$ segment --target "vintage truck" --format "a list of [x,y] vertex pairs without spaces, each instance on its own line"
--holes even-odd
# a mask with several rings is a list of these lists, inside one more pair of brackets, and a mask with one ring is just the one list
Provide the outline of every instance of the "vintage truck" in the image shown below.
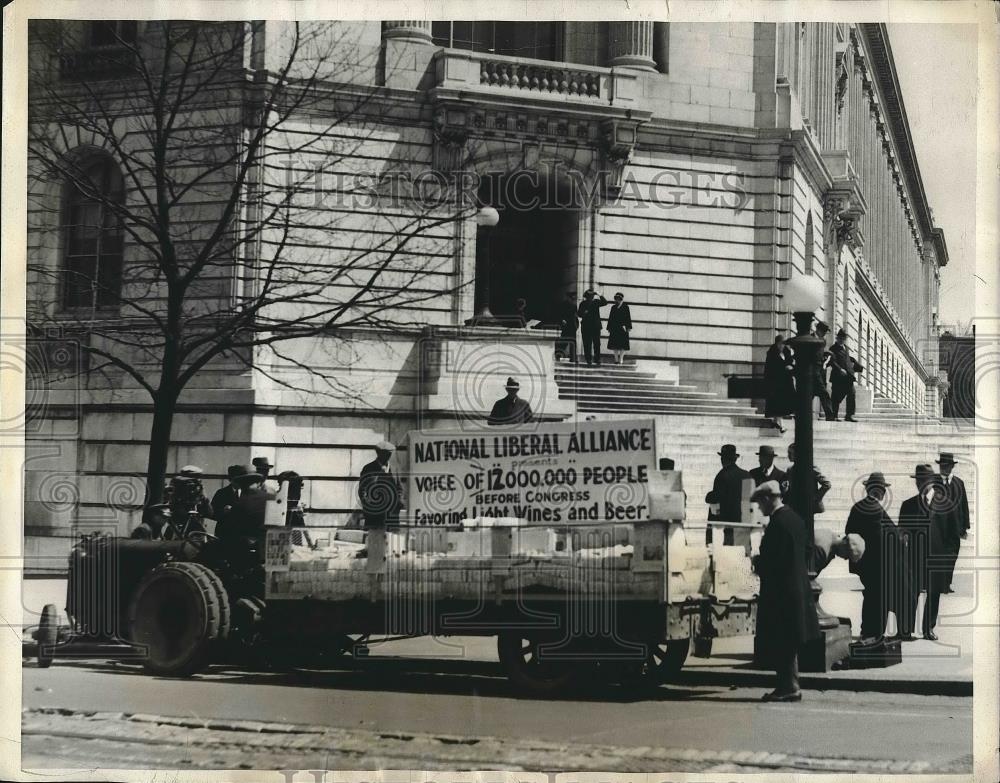
[[660,469],[652,420],[533,425],[476,432],[430,431],[409,435],[408,506],[398,525],[370,531],[288,526],[289,502],[279,486],[268,503],[266,536],[223,540],[201,530],[172,540],[144,541],[103,536],[82,537],[70,556],[66,609],[70,626],[59,627],[54,606],[47,606],[35,635],[39,662],[47,666],[55,655],[87,654],[96,645],[115,645],[157,675],[188,676],[211,664],[244,661],[301,666],[335,665],[337,656],[363,653],[379,639],[415,636],[497,636],[500,665],[516,686],[539,694],[564,689],[585,678],[635,684],[668,682],[682,667],[691,648],[705,655],[713,637],[754,633],[757,583],[750,564],[755,524],[738,525],[735,544],[688,542],[684,527],[684,497],[680,472]]

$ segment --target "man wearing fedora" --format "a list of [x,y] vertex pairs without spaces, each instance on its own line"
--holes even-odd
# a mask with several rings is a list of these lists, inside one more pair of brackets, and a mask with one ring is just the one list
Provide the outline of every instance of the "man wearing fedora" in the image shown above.
[[[725,444],[718,453],[722,465],[713,482],[713,488],[710,494],[714,499],[712,506],[718,508],[717,512],[710,509],[708,521],[740,522],[742,517],[741,511],[742,501],[742,482],[751,475],[736,464],[740,456],[734,444]],[[724,529],[724,545],[732,545],[734,538],[733,529]],[[706,543],[711,543],[711,525],[706,530]],[[710,502],[706,496],[706,502]]]
[[767,481],[756,488],[751,498],[769,520],[761,540],[759,554],[754,559],[754,567],[760,579],[755,647],[762,660],[777,672],[777,688],[763,696],[764,701],[793,702],[801,701],[802,695],[799,687],[797,658],[800,647],[821,634],[807,570],[808,539],[804,522],[793,510],[782,504],[780,487],[776,481]]
[[830,422],[836,419],[833,409],[831,398],[827,386],[827,369],[831,362],[831,355],[826,346],[826,336],[829,331],[829,327],[824,321],[817,321],[814,330],[813,335],[823,341],[823,348],[813,366],[813,396],[819,398],[822,414]]
[[855,361],[850,355],[846,344],[849,334],[842,328],[837,331],[835,343],[830,349],[831,359],[830,365],[831,369],[832,407],[835,421],[839,415],[840,403],[846,399],[846,413],[844,421],[851,422],[856,422],[854,415],[856,409],[855,386],[856,373],[858,366]]
[[496,401],[493,406],[487,420],[488,425],[514,425],[531,422],[533,414],[529,403],[518,396],[519,384],[514,378],[508,377],[505,385],[506,396]]
[[234,464],[227,467],[227,474],[229,483],[215,492],[211,500],[211,507],[213,511],[213,518],[217,520],[222,520],[227,508],[233,506],[238,497],[238,491],[235,480],[237,476],[242,475],[246,469],[244,465]]
[[245,465],[231,471],[231,481],[234,488],[234,496],[232,504],[224,505],[216,529],[216,536],[221,538],[250,537],[263,535],[267,495],[262,485],[264,478],[261,474],[257,473],[252,465]]
[[946,502],[951,513],[955,518],[954,525],[959,535],[959,539],[951,538],[952,550],[946,580],[947,588],[943,591],[947,593],[953,592],[951,585],[955,566],[959,553],[961,539],[965,539],[971,526],[968,499],[966,489],[963,480],[952,473],[957,460],[951,452],[941,452],[937,461],[939,468],[938,481],[943,489]]
[[883,504],[889,484],[883,473],[875,471],[863,483],[866,496],[853,505],[846,524],[845,535],[856,534],[864,540],[864,553],[860,560],[849,564],[850,572],[858,575],[864,587],[860,634],[863,642],[872,642],[884,636],[889,608],[889,596],[886,588],[892,566],[896,527]]
[[264,480],[268,480],[271,469],[274,467],[269,461],[267,457],[254,457],[251,462],[256,472],[262,476]]
[[[901,503],[898,525],[906,532],[909,564],[918,590],[927,592],[923,615],[923,637],[934,642],[938,638],[934,631],[937,620],[940,596],[947,584],[947,571],[952,549],[951,538],[960,536],[955,519],[949,512],[944,493],[931,464],[918,464],[911,476],[915,480],[917,494]],[[915,599],[912,606],[904,605],[901,609],[910,611],[915,615]]]
[[[832,489],[832,484],[818,468],[814,465],[812,469],[813,479],[815,485],[813,514],[820,514],[825,512],[824,496]],[[791,503],[795,496],[792,487],[792,479],[794,475],[794,464],[796,459],[795,444],[791,442],[787,449],[787,458],[792,465],[785,473],[785,477],[780,486],[786,502]]]
[[363,466],[360,475],[358,494],[362,509],[366,529],[385,528],[387,524],[393,524],[398,522],[402,501],[403,493],[401,484],[392,472],[390,462],[395,449],[394,445],[386,440],[375,445],[375,459]]
[[600,308],[610,303],[602,296],[598,295],[593,289],[589,289],[584,292],[584,299],[579,304],[577,313],[580,319],[580,328],[582,336],[585,359],[588,366],[595,362],[599,366],[601,362],[600,341],[602,326]]
[[772,480],[778,482],[780,486],[786,478],[785,472],[774,466],[775,452],[773,447],[769,445],[761,445],[757,453],[759,466],[749,471],[750,477],[754,479],[755,486],[759,486],[766,481]]

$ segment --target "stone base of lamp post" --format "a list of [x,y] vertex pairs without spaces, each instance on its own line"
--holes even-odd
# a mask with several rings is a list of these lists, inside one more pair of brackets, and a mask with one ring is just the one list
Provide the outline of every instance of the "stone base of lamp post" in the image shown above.
[[819,602],[820,587],[814,580],[811,585],[816,606],[820,629],[820,637],[804,644],[799,653],[799,671],[808,673],[825,672],[830,671],[849,658],[852,635],[851,621],[847,618],[836,617],[825,612]]

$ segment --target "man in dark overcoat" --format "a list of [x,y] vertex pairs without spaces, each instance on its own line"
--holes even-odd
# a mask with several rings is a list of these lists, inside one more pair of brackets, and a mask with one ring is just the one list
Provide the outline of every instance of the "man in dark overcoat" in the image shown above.
[[[927,591],[922,623],[924,638],[935,642],[938,638],[934,631],[936,625],[941,594],[947,586],[948,570],[954,539],[960,536],[955,517],[950,513],[944,493],[930,464],[919,464],[911,476],[915,480],[917,494],[902,502],[900,509],[899,524],[908,536],[909,564],[920,590]],[[915,613],[915,600],[911,610]]]
[[584,353],[587,365],[594,363],[601,365],[600,339],[602,327],[600,308],[610,303],[602,296],[597,295],[593,289],[588,289],[584,294],[584,299],[580,303],[578,309],[578,315],[580,319],[580,328],[582,335]]
[[756,487],[768,480],[778,481],[779,485],[786,479],[786,473],[774,466],[775,452],[773,447],[769,445],[761,445],[757,453],[759,466],[750,470],[749,474],[754,480]]
[[858,534],[864,541],[864,554],[858,562],[850,562],[849,571],[858,575],[864,588],[860,632],[862,641],[874,641],[884,635],[889,608],[889,579],[893,565],[892,558],[896,527],[886,511],[882,502],[890,485],[886,481],[883,473],[875,471],[863,482],[866,495],[852,507],[846,524],[845,535]]
[[232,507],[235,503],[238,497],[238,493],[235,481],[236,477],[243,474],[247,470],[245,466],[236,464],[228,466],[227,473],[229,483],[215,492],[211,500],[211,506],[213,513],[213,518],[217,520],[221,520],[226,512],[227,507]]
[[[708,521],[740,522],[742,518],[742,490],[743,480],[751,476],[736,464],[740,456],[734,444],[724,444],[719,453],[722,467],[716,475],[711,493],[712,502],[706,496],[706,501],[718,506],[718,512],[709,511]],[[724,545],[732,545],[734,538],[734,533],[732,528],[724,529]],[[706,529],[706,543],[711,543],[711,526]]]
[[814,397],[819,397],[822,413],[826,420],[831,421],[836,419],[827,385],[827,371],[831,362],[831,355],[826,346],[826,336],[829,331],[829,327],[824,321],[817,321],[814,331],[814,335],[823,341],[823,348],[813,367],[813,391]]
[[366,529],[384,528],[389,524],[398,523],[403,494],[401,484],[392,472],[390,462],[396,446],[384,440],[375,446],[376,458],[362,467],[360,475],[358,494],[362,509]]
[[233,476],[232,480],[236,495],[232,503],[223,507],[223,512],[216,527],[216,535],[221,538],[256,537],[264,534],[267,493],[263,486],[264,477],[255,471],[253,465],[241,466],[238,474]]
[[950,513],[956,517],[955,526],[959,532],[959,539],[952,539],[952,548],[946,580],[947,586],[944,592],[949,593],[953,591],[951,585],[953,578],[954,569],[958,558],[961,540],[967,537],[971,524],[967,492],[964,483],[961,478],[953,474],[953,469],[957,462],[952,452],[941,452],[936,462],[939,466],[938,480],[943,490]]
[[[814,485],[815,483],[813,514],[821,514],[825,512],[825,506],[824,499],[826,495],[832,488],[832,484],[814,464],[812,471]],[[795,443],[790,443],[787,449],[787,458],[792,464],[786,472],[785,476],[780,485],[785,502],[791,504],[796,496],[793,488],[794,464],[796,460]]]
[[570,291],[566,291],[565,300],[559,307],[560,329],[560,336],[556,343],[556,356],[557,360],[565,358],[574,363],[577,363],[577,334],[579,327],[579,320],[574,293]]
[[506,396],[496,401],[493,406],[487,420],[487,424],[501,426],[522,424],[530,422],[533,416],[533,412],[529,403],[518,396],[520,385],[514,378],[508,377],[505,386]]
[[758,487],[751,497],[769,520],[760,544],[760,554],[754,559],[756,571],[760,578],[760,592],[758,602],[756,650],[776,669],[777,687],[762,698],[766,701],[802,701],[798,678],[798,652],[801,646],[821,635],[807,570],[807,558],[812,556],[804,522],[793,510],[782,504],[778,482],[768,481]]
[[835,342],[831,349],[830,377],[832,392],[832,406],[835,420],[839,415],[840,403],[846,399],[846,413],[844,421],[855,422],[854,414],[856,409],[855,386],[856,363],[849,353],[847,346],[848,333],[842,327],[837,333]]

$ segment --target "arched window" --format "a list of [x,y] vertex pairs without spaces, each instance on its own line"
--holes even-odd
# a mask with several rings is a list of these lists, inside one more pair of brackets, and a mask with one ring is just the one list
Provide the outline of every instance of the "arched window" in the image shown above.
[[103,155],[93,155],[75,165],[72,177],[65,183],[62,217],[64,252],[62,271],[62,303],[65,308],[108,308],[117,306],[120,294],[123,252],[123,233],[120,220],[114,207],[124,201],[124,187],[121,172],[113,160]]

